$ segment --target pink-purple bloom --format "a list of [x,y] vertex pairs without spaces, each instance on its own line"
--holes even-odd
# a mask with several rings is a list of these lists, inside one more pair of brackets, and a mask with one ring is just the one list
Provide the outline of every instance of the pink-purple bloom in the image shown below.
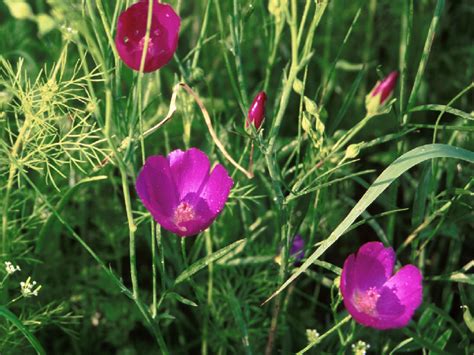
[[246,122],[246,127],[250,127],[248,126],[252,123],[257,131],[260,128],[263,122],[265,115],[266,93],[262,91],[262,92],[258,93],[254,99],[250,107],[248,112],[248,116]]
[[[303,238],[298,234],[296,234],[293,239],[292,242],[289,253],[290,258],[294,261],[294,266],[298,266],[304,257],[304,251],[305,243]],[[274,259],[277,264],[281,264],[281,260],[282,254],[281,249],[280,247],[277,255],[276,255]]]
[[[162,67],[170,61],[176,51],[180,26],[180,18],[169,4],[159,4],[157,0],[151,0],[153,3],[150,36],[148,43],[148,47],[144,65],[144,72],[152,72]],[[140,66],[145,43],[146,31],[148,12],[149,0],[141,0],[130,7],[120,14],[118,19],[117,30],[115,41],[118,53],[125,64],[136,71],[140,70]]]
[[292,244],[290,250],[290,256],[294,258],[296,263],[299,263],[304,257],[304,250],[305,244],[304,240],[300,234],[296,234],[292,242]]
[[365,326],[381,329],[401,328],[407,325],[422,301],[422,275],[418,268],[413,265],[405,265],[393,275],[393,270],[396,257],[393,248],[385,248],[381,242],[370,242],[363,245],[356,254],[351,254],[346,260],[342,271],[340,287],[346,309],[357,322]]
[[396,85],[398,76],[398,71],[393,71],[385,78],[381,82],[379,81],[372,90],[366,97],[366,107],[368,112],[374,112],[384,105],[392,95]]
[[395,87],[397,80],[398,76],[398,72],[397,71],[393,71],[385,78],[375,86],[371,93],[371,96],[376,96],[380,93],[380,104],[384,104],[390,96],[392,93]]
[[183,237],[195,235],[207,229],[222,211],[228,198],[233,182],[223,165],[217,164],[211,172],[209,159],[205,153],[194,147],[186,151],[176,150],[170,153],[167,157],[159,155],[152,156],[147,159],[137,178],[136,185],[137,192],[144,205],[150,212],[156,221],[165,229]]

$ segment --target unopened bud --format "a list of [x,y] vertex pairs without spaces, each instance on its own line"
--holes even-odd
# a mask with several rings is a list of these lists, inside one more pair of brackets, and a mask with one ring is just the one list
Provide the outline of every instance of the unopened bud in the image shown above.
[[366,109],[369,114],[378,112],[381,107],[385,104],[392,95],[397,81],[398,76],[398,72],[394,71],[395,72],[390,73],[387,77],[380,82],[378,82],[372,90],[366,97]]
[[262,92],[258,93],[252,103],[248,112],[248,116],[246,122],[246,127],[250,127],[248,126],[252,123],[257,131],[262,125],[264,119],[265,113],[266,94],[262,91]]
[[357,157],[359,155],[361,147],[364,143],[362,142],[363,143],[353,144],[349,145],[346,149],[345,156],[347,159],[353,159]]

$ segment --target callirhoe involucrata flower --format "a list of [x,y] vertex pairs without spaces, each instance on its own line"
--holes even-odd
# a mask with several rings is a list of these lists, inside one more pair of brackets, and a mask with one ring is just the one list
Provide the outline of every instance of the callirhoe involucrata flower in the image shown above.
[[250,124],[253,124],[256,130],[259,130],[263,122],[265,114],[266,93],[262,91],[262,92],[258,93],[254,99],[250,107],[248,112],[248,116],[246,122],[246,127],[249,127]]
[[136,189],[141,200],[157,222],[165,229],[183,237],[195,235],[207,229],[222,211],[228,198],[233,182],[223,165],[217,164],[211,172],[209,159],[205,153],[196,148],[191,148],[186,151],[176,150],[170,153],[167,157],[158,155],[149,157],[139,174],[136,183]]
[[371,91],[366,97],[365,101],[366,107],[367,112],[370,114],[378,112],[387,102],[391,97],[395,88],[397,82],[398,76],[398,71],[393,71],[385,78],[381,81],[377,82],[373,89]]
[[172,58],[177,48],[180,25],[180,18],[170,5],[160,3],[156,0],[143,0],[136,3],[121,13],[118,19],[115,42],[119,56],[127,66],[136,71],[140,70],[142,55],[145,45],[148,13],[149,1],[153,1],[153,5],[150,34],[144,66],[144,72],[152,72],[166,65]]
[[346,260],[342,271],[340,288],[346,308],[353,318],[362,325],[379,329],[401,328],[407,325],[422,301],[422,275],[418,268],[413,265],[405,265],[393,275],[393,270],[395,262],[395,251],[391,248],[385,248],[381,242],[370,242],[363,245],[356,254],[351,254]]

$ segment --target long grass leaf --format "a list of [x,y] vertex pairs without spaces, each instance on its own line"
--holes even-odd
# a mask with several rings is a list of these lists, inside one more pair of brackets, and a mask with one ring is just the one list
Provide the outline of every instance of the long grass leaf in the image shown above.
[[291,275],[284,284],[265,301],[266,303],[281,292],[300,275],[331,246],[336,242],[355,221],[390,185],[393,182],[405,172],[415,166],[427,160],[438,158],[453,158],[467,161],[473,164],[474,160],[474,152],[460,148],[442,144],[429,144],[414,149],[404,154],[393,162],[390,166],[385,169],[382,173],[375,181],[345,218],[332,233],[316,250],[295,273]]

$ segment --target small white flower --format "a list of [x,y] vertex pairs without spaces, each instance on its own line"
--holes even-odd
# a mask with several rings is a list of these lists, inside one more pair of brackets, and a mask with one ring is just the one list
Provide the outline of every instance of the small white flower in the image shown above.
[[99,326],[101,317],[102,316],[101,313],[97,312],[95,312],[91,317],[91,324],[95,327]]
[[11,263],[12,262],[6,261],[5,264],[5,268],[7,273],[10,275],[16,272],[21,270],[19,266],[17,264],[16,266]]
[[20,282],[22,297],[27,297],[38,296],[38,293],[42,286],[40,285],[36,286],[38,282],[34,281],[31,281],[31,277],[27,277],[29,278],[24,282]]
[[306,329],[306,336],[309,343],[313,343],[316,342],[320,335],[317,331],[316,329]]
[[359,355],[365,355],[370,347],[370,344],[368,344],[361,340],[359,340],[356,344],[352,344],[352,350],[354,354]]

